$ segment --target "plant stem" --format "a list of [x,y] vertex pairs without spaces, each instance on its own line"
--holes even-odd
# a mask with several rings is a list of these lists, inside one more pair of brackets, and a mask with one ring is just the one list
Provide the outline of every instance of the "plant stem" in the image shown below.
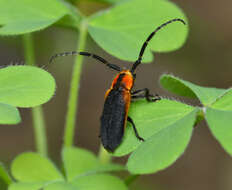
[[32,34],[24,34],[23,37],[24,52],[24,56],[26,61],[26,65],[35,65],[35,58],[34,47],[33,38]]
[[32,108],[32,114],[34,130],[36,141],[36,143],[37,151],[41,154],[45,156],[47,156],[48,152],[47,147],[47,141],[45,128],[45,123],[44,119],[43,110],[41,106],[37,106],[39,107]]
[[2,184],[3,186],[3,184],[8,186],[13,183],[13,180],[10,176],[5,168],[1,162],[0,163],[0,175],[1,181],[0,179],[1,183],[0,184]]
[[140,175],[131,175],[127,177],[124,181],[124,183],[128,186],[134,182]]
[[[72,79],[71,79],[69,96],[68,103],[68,108],[67,112],[65,125],[64,140],[64,146],[72,146],[74,139],[75,125],[76,119],[76,115],[78,104],[79,87],[82,68],[83,56],[77,56],[73,68]],[[77,51],[83,51],[85,47],[86,40],[87,34],[87,24],[84,20],[82,22],[79,29],[79,37]]]
[[102,145],[100,145],[99,154],[98,155],[98,159],[99,159],[101,163],[106,164],[106,163],[110,163],[112,158],[111,154],[106,151]]
[[[36,148],[39,153],[45,156],[47,156],[47,141],[46,136],[45,125],[42,107],[41,106],[37,106],[39,107],[32,108],[32,116],[34,132],[36,145]],[[23,36],[24,54],[27,66],[28,65],[35,65],[35,58],[34,49],[33,38],[32,34],[25,34]]]

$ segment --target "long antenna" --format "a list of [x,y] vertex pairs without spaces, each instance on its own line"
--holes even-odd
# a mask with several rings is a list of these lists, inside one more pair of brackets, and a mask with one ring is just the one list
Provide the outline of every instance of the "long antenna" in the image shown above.
[[121,68],[118,66],[110,63],[101,57],[97,55],[91,53],[85,52],[80,52],[72,51],[70,52],[65,52],[56,54],[51,57],[48,64],[47,63],[47,67],[49,65],[53,62],[53,60],[59,57],[74,55],[80,55],[84,56],[91,57],[104,64],[110,68],[117,71],[121,71]]
[[148,37],[144,43],[140,51],[138,58],[134,63],[131,69],[131,71],[133,74],[139,64],[141,63],[144,52],[149,42],[153,37],[156,33],[158,31],[164,27],[169,24],[177,21],[183,23],[184,25],[186,24],[184,20],[177,18],[175,19],[173,19],[166,22],[161,25],[154,30]]

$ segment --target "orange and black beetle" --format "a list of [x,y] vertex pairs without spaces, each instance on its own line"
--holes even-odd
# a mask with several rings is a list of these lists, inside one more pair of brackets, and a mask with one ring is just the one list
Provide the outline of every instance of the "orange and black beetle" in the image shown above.
[[149,42],[158,30],[171,23],[177,21],[181,22],[185,24],[184,20],[180,19],[173,19],[166,22],[155,29],[155,31],[150,34],[144,43],[141,49],[137,60],[135,61],[130,70],[122,70],[119,66],[112,64],[108,62],[104,59],[97,55],[86,52],[76,52],[76,51],[57,54],[51,57],[50,62],[57,57],[77,54],[85,56],[91,57],[105,64],[110,68],[119,72],[114,79],[111,86],[107,91],[105,95],[105,101],[103,111],[101,118],[100,138],[101,138],[104,148],[110,152],[114,152],[121,142],[124,134],[124,131],[127,121],[131,123],[133,127],[136,137],[140,140],[144,141],[143,137],[140,137],[137,131],[134,123],[132,119],[128,115],[131,99],[144,98],[149,102],[153,102],[160,99],[159,95],[154,96],[150,94],[148,89],[146,88],[140,90],[132,91],[132,90],[136,76],[135,71],[138,65],[141,63],[144,52]]

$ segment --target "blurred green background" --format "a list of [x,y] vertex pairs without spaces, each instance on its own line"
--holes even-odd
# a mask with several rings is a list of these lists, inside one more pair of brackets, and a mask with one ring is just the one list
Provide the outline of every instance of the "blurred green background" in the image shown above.
[[[150,64],[145,64],[138,68],[135,89],[146,87],[150,88],[152,93],[157,93],[164,97],[176,98],[189,104],[200,105],[197,101],[174,96],[161,88],[158,81],[161,74],[166,73],[171,73],[184,79],[200,85],[221,88],[231,88],[232,80],[231,72],[232,68],[232,1],[228,0],[214,1],[210,0],[198,1],[194,1],[172,0],[182,9],[189,19],[190,31],[188,39],[184,46],[180,49],[174,52],[161,54],[155,53],[155,60]],[[184,155],[179,159],[170,167],[155,174],[142,176],[134,183],[131,189],[136,189],[141,186],[142,189],[173,190],[206,190],[204,189],[216,190],[220,189],[227,190],[232,190],[232,159],[225,152],[216,141],[206,126],[206,122],[201,122],[195,129],[192,139]],[[103,65],[91,59],[85,58],[84,65],[81,79],[80,102],[77,118],[77,126],[76,131],[75,144],[97,153],[100,141],[98,137],[100,124],[99,120],[102,110],[104,99],[104,94],[107,88],[109,88],[112,79],[116,73],[108,69]],[[47,127],[50,156],[59,163],[60,161],[60,150],[62,142],[64,122],[69,85],[73,61],[73,57],[64,57],[56,60],[56,64],[49,66],[48,71],[52,73],[57,82],[57,87],[56,94],[52,100],[43,106],[45,113]],[[0,126],[0,161],[9,164],[15,156],[21,152],[34,150],[33,132],[30,109],[20,109],[23,120],[20,125],[10,126]],[[57,27],[51,27],[48,29],[34,33],[36,56],[37,63],[41,66],[47,63],[50,57],[56,53],[75,50],[76,46],[75,42],[78,36],[76,32],[70,29],[65,29]],[[15,64],[19,64],[24,60],[23,55],[23,49],[20,36],[14,37],[0,37],[0,53],[1,65]],[[90,37],[88,37],[87,44],[87,51],[94,52],[110,61],[123,67],[128,67],[131,63],[121,61],[111,56],[98,47]],[[90,13],[108,6],[104,3],[100,4],[85,0],[79,3],[80,8],[86,12]],[[126,158],[117,158],[116,161],[121,162],[125,162]]]

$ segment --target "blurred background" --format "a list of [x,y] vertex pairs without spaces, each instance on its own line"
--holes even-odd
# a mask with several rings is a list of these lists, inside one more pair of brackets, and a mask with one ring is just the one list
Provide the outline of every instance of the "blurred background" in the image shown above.
[[[135,89],[146,87],[150,88],[151,92],[159,94],[166,97],[175,97],[179,100],[195,105],[199,105],[198,101],[183,98],[175,96],[163,90],[158,81],[160,76],[164,73],[171,73],[184,79],[203,86],[210,86],[218,88],[228,88],[232,86],[232,13],[231,9],[232,5],[232,0],[211,1],[213,0],[195,1],[171,0],[175,3],[182,9],[189,19],[190,31],[189,36],[184,46],[180,49],[174,52],[158,54],[154,52],[155,60],[150,64],[145,64],[138,68]],[[205,121],[202,121],[195,129],[190,143],[184,155],[179,159],[170,167],[155,174],[142,176],[131,186],[131,189],[141,189],[170,190],[216,190],[220,189],[227,190],[232,190],[232,160],[214,138],[210,132]],[[100,142],[98,137],[100,124],[99,120],[102,110],[104,99],[104,94],[106,90],[110,85],[112,79],[116,73],[108,69],[103,65],[99,64],[91,59],[85,59],[81,80],[79,103],[79,110],[77,116],[77,123],[75,140],[75,144],[81,147],[86,148],[97,154]],[[56,64],[51,65],[48,69],[56,79],[57,85],[56,95],[53,99],[43,106],[46,120],[50,155],[59,165],[60,161],[60,149],[62,144],[63,130],[70,79],[73,61],[73,57],[64,57],[56,60]],[[31,113],[29,109],[21,109],[20,112],[23,120],[20,125],[0,126],[0,160],[8,165],[17,154],[26,151],[34,151],[33,131],[31,117]],[[60,52],[75,50],[76,46],[77,33],[73,30],[56,27],[51,27],[43,31],[34,33],[35,47],[37,64],[41,66],[47,63],[51,55]],[[14,63],[20,63],[24,60],[22,42],[21,36],[0,38],[0,57],[2,65]],[[111,62],[126,67],[132,63],[119,60],[103,51],[90,37],[88,37],[86,50],[98,54],[107,59]],[[86,1],[80,1],[79,5],[83,11],[90,13],[108,6],[103,3],[96,3]],[[126,157],[115,160],[118,162],[126,162]]]

